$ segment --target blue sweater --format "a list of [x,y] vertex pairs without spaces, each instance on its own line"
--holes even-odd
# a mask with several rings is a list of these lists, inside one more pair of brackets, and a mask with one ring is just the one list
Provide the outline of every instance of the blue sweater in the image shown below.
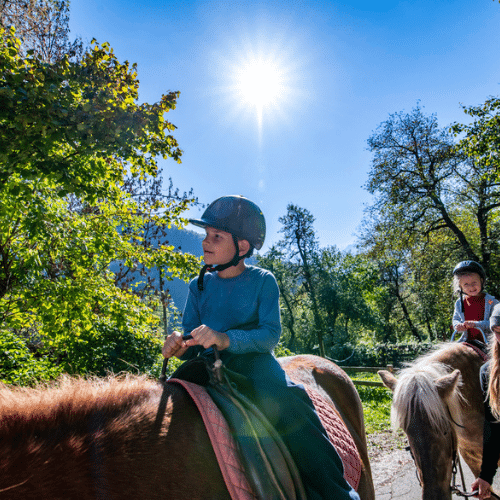
[[[197,285],[198,277],[191,281],[183,318],[184,333],[188,333],[202,324],[229,336],[230,346],[221,353],[221,358],[227,368],[247,378],[246,394],[261,410],[283,439],[298,467],[309,499],[359,500],[359,496],[348,484],[343,477],[342,462],[328,437],[304,388],[291,382],[272,353],[279,340],[281,333],[279,302],[279,290],[274,276],[268,271],[248,265],[244,272],[234,278],[220,278],[216,272],[206,274],[204,278],[204,290],[200,292]],[[191,346],[181,359],[189,359],[206,350],[201,346]]]
[[[204,290],[200,292],[197,285],[198,278],[194,278],[189,285],[189,292],[183,316],[182,326],[186,334],[203,324],[217,331],[226,333],[230,340],[230,344],[226,351],[233,354],[244,354],[254,352],[264,353],[273,351],[279,340],[281,333],[281,328],[279,304],[279,290],[275,279],[271,272],[252,266],[247,266],[243,273],[233,278],[220,278],[216,272],[206,274],[204,278]],[[200,352],[199,346],[192,346],[181,359],[190,359]]]

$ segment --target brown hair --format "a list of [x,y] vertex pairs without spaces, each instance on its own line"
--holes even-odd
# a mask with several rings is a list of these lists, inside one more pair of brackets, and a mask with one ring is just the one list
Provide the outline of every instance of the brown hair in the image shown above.
[[493,337],[490,344],[489,350],[490,356],[489,379],[488,390],[489,402],[492,414],[498,420],[500,420],[500,343]]

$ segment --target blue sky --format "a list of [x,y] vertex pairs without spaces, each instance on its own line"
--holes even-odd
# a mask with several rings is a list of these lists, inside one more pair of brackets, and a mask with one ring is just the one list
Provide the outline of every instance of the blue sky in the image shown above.
[[[333,1],[187,1],[71,0],[70,37],[80,36],[86,41],[109,42],[118,58],[138,65],[141,101],[155,102],[170,89],[181,91],[177,108],[166,117],[179,128],[174,132],[184,153],[182,165],[162,160],[164,171],[183,192],[193,188],[200,201],[207,203],[225,194],[243,194],[260,205],[266,217],[268,229],[264,252],[281,238],[278,218],[285,214],[289,202],[309,210],[316,218],[315,227],[321,246],[334,245],[341,249],[353,244],[370,197],[364,188],[371,162],[366,140],[393,112],[409,112],[419,103],[427,114],[436,113],[440,126],[467,119],[460,105],[475,105],[500,92],[500,3],[491,0]],[[248,88],[243,87],[244,80],[259,67],[272,68]],[[271,102],[251,101],[247,93],[263,86]]]

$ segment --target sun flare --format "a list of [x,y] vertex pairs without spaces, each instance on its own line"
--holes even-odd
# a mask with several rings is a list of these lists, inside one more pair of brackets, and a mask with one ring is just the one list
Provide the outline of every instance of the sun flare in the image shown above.
[[214,52],[210,62],[212,72],[215,77],[214,105],[218,107],[219,116],[223,119],[226,125],[238,127],[246,134],[257,132],[259,145],[263,145],[265,136],[270,136],[281,127],[292,126],[294,118],[310,99],[312,84],[310,66],[311,57],[306,57],[307,44],[303,41],[299,29],[290,30],[284,25],[279,28],[262,22],[257,30],[249,30],[245,24],[235,23],[239,30],[226,33],[219,45],[221,49]]
[[258,108],[276,104],[284,96],[286,89],[286,79],[283,68],[279,65],[279,61],[261,56],[256,57],[252,56],[243,64],[235,68],[234,75],[238,97],[243,103]]
[[234,58],[226,59],[227,83],[224,87],[224,93],[232,108],[231,112],[239,121],[242,114],[253,118],[257,124],[259,139],[262,139],[263,127],[264,122],[270,123],[280,119],[284,119],[290,111],[290,106],[293,102],[291,96],[300,93],[296,88],[298,79],[297,70],[297,61],[292,58],[291,54],[282,48],[270,45],[256,48],[249,44],[243,45]]

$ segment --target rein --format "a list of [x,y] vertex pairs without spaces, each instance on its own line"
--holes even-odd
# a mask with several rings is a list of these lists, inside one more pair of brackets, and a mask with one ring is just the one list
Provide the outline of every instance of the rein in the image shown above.
[[[465,498],[477,496],[479,492],[477,489],[471,492],[462,491],[456,484],[457,464],[460,471],[461,479],[463,484],[465,484],[464,474],[463,471],[459,453],[455,449],[452,468],[452,477],[451,492],[459,496],[465,497]],[[500,497],[490,490],[490,496],[494,498],[500,499]]]
[[462,491],[457,485],[456,482],[457,468],[459,469],[462,483],[462,485],[465,485],[465,479],[459,453],[456,448],[453,451],[452,474],[452,479],[450,488],[451,492],[463,497],[472,497],[478,495],[478,489],[471,492]]
[[[465,487],[465,479],[458,449],[456,435],[454,440],[453,438],[452,449],[452,478],[450,488],[452,494],[454,493],[459,496],[465,497],[466,498],[476,496],[478,493],[478,489],[471,492],[466,492],[465,490],[461,490],[456,483],[457,470],[461,471],[460,472],[461,484],[464,489]],[[457,427],[465,430],[465,426],[459,424],[454,420],[452,415],[448,406],[446,406],[450,421]]]
[[[467,498],[477,496],[479,492],[477,489],[473,491],[469,492],[463,491],[456,485],[457,468],[460,472],[460,474],[462,485],[465,485],[465,479],[461,462],[460,457],[460,453],[455,445],[453,448],[452,478],[452,480],[450,488],[452,493]],[[465,428],[465,426],[460,425],[453,419],[450,411],[447,406],[449,416],[452,423],[456,426],[461,428]],[[490,490],[490,495],[495,498],[500,499],[500,497]]]

